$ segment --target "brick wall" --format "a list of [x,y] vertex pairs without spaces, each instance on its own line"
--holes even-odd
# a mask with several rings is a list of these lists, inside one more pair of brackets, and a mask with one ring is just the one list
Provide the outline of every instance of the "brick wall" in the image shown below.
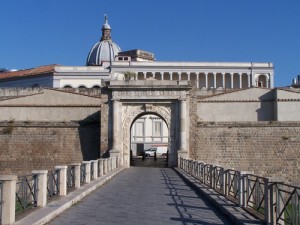
[[15,174],[19,175],[29,173],[33,170],[44,169],[51,170],[56,165],[66,165],[86,160],[97,159],[100,155],[99,151],[100,135],[99,123],[95,123],[79,124],[74,122],[56,123],[26,122],[17,122],[12,121],[8,122],[0,122],[0,174]]
[[300,185],[300,156],[299,152],[300,140],[300,122],[255,122],[231,123],[199,122],[196,127],[192,128],[196,140],[194,144],[190,149],[190,158],[200,160],[208,163],[212,163],[229,168],[234,168],[238,170],[249,171],[253,171],[256,175],[283,177],[285,181],[296,185]]

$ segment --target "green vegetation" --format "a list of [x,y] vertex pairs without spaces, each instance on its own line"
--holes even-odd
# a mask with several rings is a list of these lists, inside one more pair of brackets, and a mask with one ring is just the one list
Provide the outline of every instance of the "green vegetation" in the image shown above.
[[136,78],[136,73],[135,72],[127,71],[125,72],[124,73],[124,80],[128,82],[128,81],[133,79],[134,81]]

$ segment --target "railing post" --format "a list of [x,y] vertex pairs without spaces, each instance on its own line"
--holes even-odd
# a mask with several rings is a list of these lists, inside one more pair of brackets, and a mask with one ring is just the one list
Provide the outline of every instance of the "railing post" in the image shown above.
[[106,170],[108,170],[107,166],[108,162],[107,164],[108,160],[109,159],[105,158],[103,164],[103,174],[105,174],[109,171]]
[[0,175],[0,181],[4,182],[3,183],[2,189],[3,187],[2,203],[2,213],[1,217],[3,225],[15,223],[15,217],[16,189],[16,184],[17,176],[11,175]]
[[91,170],[91,162],[89,161],[83,161],[82,164],[83,165],[85,166],[85,183],[90,183],[90,182],[91,178],[90,180],[91,174],[90,176]]
[[93,178],[94,180],[98,178],[98,160],[91,160],[91,164],[93,168]]
[[239,190],[238,189],[239,193],[239,205],[242,207],[246,207],[246,199],[247,187],[247,183],[246,179],[248,172],[244,171],[240,171],[239,174],[239,188],[238,186]]
[[263,180],[264,184],[264,221],[266,224],[270,224],[271,220],[270,213],[271,206],[270,208],[270,202],[269,185],[269,180],[268,178],[264,178]]
[[111,172],[112,164],[112,159],[110,156],[108,159],[108,172]]
[[59,195],[61,196],[65,196],[67,193],[67,168],[69,167],[65,166],[55,166],[55,169],[58,170],[59,170],[59,178],[58,182],[59,184]]
[[213,187],[213,165],[210,164],[209,167],[209,173],[210,187]]
[[117,169],[116,168],[116,157],[114,155],[113,160],[113,170]]
[[99,172],[98,176],[100,177],[103,176],[104,172],[103,174],[103,166],[104,168],[103,163],[104,165],[103,161],[105,161],[101,158],[102,159],[98,159],[99,166],[98,164],[99,168]]
[[237,179],[233,178],[236,182],[233,183],[236,185],[234,185],[236,189],[238,190],[234,189],[234,192],[237,191],[237,195],[238,201],[239,206],[242,207],[243,205],[243,177],[241,173],[241,171],[235,171],[234,174],[237,173]]
[[74,185],[76,189],[79,188],[80,188],[80,172],[81,174],[80,167],[81,163],[74,163],[70,165],[74,166]]
[[[283,181],[281,178],[277,177],[268,177],[269,193],[269,199],[268,203],[269,207],[269,216],[268,220],[269,220],[271,225],[276,225],[280,223],[277,223],[277,217],[279,217],[279,213],[280,213],[284,206],[284,203],[281,198],[282,197],[279,193],[279,191],[278,189],[283,182]],[[284,212],[281,216],[281,219],[284,219]]]
[[37,176],[37,205],[38,207],[42,207],[46,206],[47,202],[47,177],[48,171],[46,170],[36,170],[32,171],[32,174]]

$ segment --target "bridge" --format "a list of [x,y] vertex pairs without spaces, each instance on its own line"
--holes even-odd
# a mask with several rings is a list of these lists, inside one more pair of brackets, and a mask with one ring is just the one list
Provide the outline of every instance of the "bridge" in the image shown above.
[[294,225],[299,224],[299,195],[300,189],[269,178],[256,176],[247,172],[224,168],[216,165],[206,164],[204,162],[180,158],[178,167],[170,168],[165,166],[166,158],[147,158],[143,161],[140,157],[133,159],[132,164],[137,166],[125,167],[119,166],[117,157],[111,157],[63,166],[56,166],[53,171],[33,171],[31,175],[23,177],[9,176],[0,176],[1,200],[1,224],[27,225],[42,224],[58,225],[63,224],[290,224]]

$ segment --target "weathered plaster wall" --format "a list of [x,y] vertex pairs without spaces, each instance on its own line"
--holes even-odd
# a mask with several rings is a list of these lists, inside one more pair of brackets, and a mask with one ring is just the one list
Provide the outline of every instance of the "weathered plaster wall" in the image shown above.
[[277,89],[276,92],[277,100],[276,105],[277,111],[276,109],[277,114],[276,116],[278,121],[299,121],[300,119],[300,89],[284,90]]

